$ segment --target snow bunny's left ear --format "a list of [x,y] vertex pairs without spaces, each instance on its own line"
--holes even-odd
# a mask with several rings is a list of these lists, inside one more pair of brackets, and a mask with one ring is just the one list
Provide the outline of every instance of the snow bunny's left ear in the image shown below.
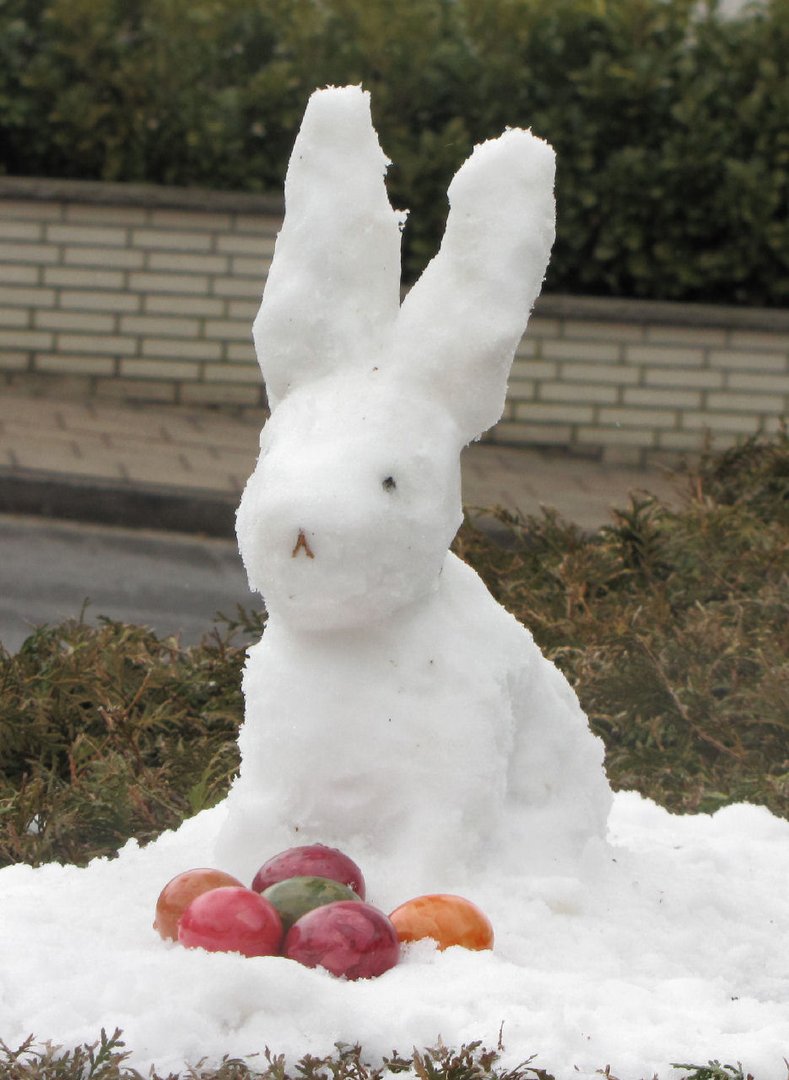
[[393,210],[386,195],[384,176],[388,163],[371,122],[369,94],[357,86],[317,90],[310,98],[290,160],[285,185],[286,212],[262,302],[252,332],[272,409],[290,389],[326,374],[374,363],[390,333],[399,308],[400,228],[405,216]]
[[512,358],[542,284],[555,234],[555,209],[553,193],[555,158],[553,148],[527,131],[513,128],[498,138],[479,145],[457,173],[448,190],[450,209],[441,249],[405,299],[396,327],[396,363],[404,373],[427,388],[429,394],[449,407],[465,441],[471,441],[496,422],[502,414]]

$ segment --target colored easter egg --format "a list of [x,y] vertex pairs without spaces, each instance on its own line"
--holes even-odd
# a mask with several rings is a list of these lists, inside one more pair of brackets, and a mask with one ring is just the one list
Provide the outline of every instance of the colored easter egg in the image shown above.
[[261,894],[275,906],[282,921],[283,929],[286,933],[296,921],[308,912],[320,906],[343,900],[360,902],[360,898],[350,887],[340,882],[323,877],[313,876],[296,876],[276,883],[270,886]]
[[177,940],[177,929],[178,921],[185,910],[196,897],[207,891],[224,886],[235,886],[242,887],[242,883],[230,874],[211,868],[194,868],[181,873],[169,881],[162,890],[157,900],[153,926],[164,940]]
[[492,949],[494,937],[492,925],[481,909],[467,899],[449,894],[429,894],[414,898],[400,905],[389,916],[402,943],[430,937],[437,942],[439,949],[444,949],[455,945],[474,950]]
[[399,958],[400,946],[396,930],[385,914],[374,907],[361,901],[338,901],[314,909],[295,922],[286,935],[282,954],[309,967],[322,967],[337,976],[352,980],[376,977],[395,966]]
[[252,889],[261,893],[270,886],[285,879],[300,876],[317,876],[331,879],[347,885],[364,901],[365,895],[365,882],[361,871],[357,864],[341,851],[321,844],[311,844],[288,849],[271,858],[261,866],[252,882]]
[[283,934],[281,920],[275,907],[261,895],[243,887],[221,887],[204,893],[197,897],[184,912],[178,924],[178,941],[189,948],[200,948],[214,952],[237,952],[247,956],[275,955],[279,952]]

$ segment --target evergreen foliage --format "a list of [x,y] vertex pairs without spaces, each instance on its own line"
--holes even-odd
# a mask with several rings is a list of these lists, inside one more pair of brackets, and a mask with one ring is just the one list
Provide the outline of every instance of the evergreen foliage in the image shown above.
[[[132,1053],[127,1049],[120,1028],[109,1035],[103,1028],[97,1040],[67,1049],[50,1043],[40,1044],[31,1037],[14,1049],[0,1041],[0,1076],[5,1080],[388,1080],[390,1075],[406,1074],[419,1080],[556,1080],[551,1072],[533,1063],[538,1055],[533,1055],[509,1069],[499,1062],[504,1047],[500,1040],[496,1050],[487,1049],[479,1040],[464,1045],[457,1049],[440,1044],[419,1050],[415,1047],[407,1057],[395,1052],[373,1063],[358,1044],[335,1043],[336,1052],[323,1058],[308,1054],[291,1064],[267,1047],[258,1057],[244,1060],[226,1055],[220,1065],[213,1067],[201,1062],[188,1066],[184,1072],[161,1074],[153,1067],[145,1076],[127,1062]],[[683,1071],[675,1080],[755,1080],[739,1063],[735,1066],[711,1059],[706,1065],[676,1064],[672,1068]],[[618,1080],[607,1065],[596,1071],[607,1080]]]
[[712,0],[705,7],[688,0],[433,0],[232,0],[0,0],[0,171],[15,174],[147,182],[278,192],[307,97],[316,86],[360,82],[372,91],[374,118],[384,147],[395,163],[389,179],[392,202],[413,212],[406,234],[406,272],[413,279],[435,249],[443,226],[446,184],[474,143],[495,136],[507,125],[530,126],[558,149],[558,238],[547,285],[555,291],[782,306],[789,301],[789,0],[768,0],[736,19],[721,19]]
[[593,727],[606,743],[606,768],[614,788],[635,788],[676,812],[712,812],[728,802],[762,802],[778,815],[789,816],[789,440],[784,433],[771,443],[757,440],[708,458],[684,479],[685,494],[680,507],[668,506],[652,496],[632,494],[630,506],[613,512],[613,523],[589,535],[552,513],[524,520],[502,512],[496,517],[510,529],[509,543],[501,546],[467,528],[459,537],[460,552],[479,571],[498,600],[530,628],[543,649],[561,667],[576,690]]
[[[677,811],[711,811],[728,802],[750,800],[789,816],[789,437],[782,435],[712,456],[683,480],[687,495],[679,508],[639,495],[604,528],[588,534],[550,512],[528,519],[497,510],[497,537],[467,521],[455,547],[479,571],[499,601],[531,629],[543,650],[566,672],[606,749],[606,767],[614,788],[635,788]],[[110,855],[132,835],[144,842],[222,798],[238,766],[236,735],[243,707],[239,684],[246,645],[264,633],[262,619],[242,611],[191,649],[139,627],[103,620],[94,628],[80,619],[35,631],[15,656],[0,648],[0,863],[66,861],[82,864],[97,855]]]

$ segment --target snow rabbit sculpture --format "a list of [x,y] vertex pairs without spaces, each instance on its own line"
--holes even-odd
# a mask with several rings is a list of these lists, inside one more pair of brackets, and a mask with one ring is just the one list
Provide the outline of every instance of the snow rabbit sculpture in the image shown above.
[[400,883],[423,889],[449,887],[488,859],[515,858],[521,866],[549,869],[577,856],[590,838],[603,836],[610,801],[601,741],[592,735],[572,689],[522,626],[493,600],[477,574],[447,550],[461,521],[459,451],[501,417],[512,357],[543,279],[554,234],[553,149],[526,130],[513,130],[476,148],[449,186],[450,213],[440,251],[400,306],[400,232],[405,217],[391,208],[383,185],[387,162],[372,126],[368,95],[356,86],[318,91],[310,99],[289,165],[285,188],[286,212],[253,335],[272,410],[261,436],[260,459],[243,495],[237,518],[239,544],[252,589],[262,592],[270,615],[265,635],[249,652],[243,685],[247,710],[239,741],[243,766],[229,798],[220,847],[225,864],[250,875],[265,855],[294,844],[320,841],[365,857],[378,854]]

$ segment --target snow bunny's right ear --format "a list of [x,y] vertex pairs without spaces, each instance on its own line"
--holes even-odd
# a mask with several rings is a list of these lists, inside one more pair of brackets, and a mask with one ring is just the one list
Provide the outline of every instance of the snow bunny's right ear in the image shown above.
[[555,157],[551,146],[524,130],[512,128],[497,139],[479,145],[460,169],[448,189],[450,209],[441,248],[404,301],[397,324],[395,363],[407,377],[422,385],[434,400],[443,401],[456,420],[463,440],[469,442],[498,421],[503,411],[510,364],[543,280],[555,233],[554,179]]
[[393,210],[385,193],[384,174],[389,163],[379,144],[371,119],[369,94],[356,86],[318,90],[310,97],[289,164],[285,185],[286,215],[252,334],[272,409],[291,389],[327,374],[375,364],[397,316],[399,301],[401,227],[405,216]]

